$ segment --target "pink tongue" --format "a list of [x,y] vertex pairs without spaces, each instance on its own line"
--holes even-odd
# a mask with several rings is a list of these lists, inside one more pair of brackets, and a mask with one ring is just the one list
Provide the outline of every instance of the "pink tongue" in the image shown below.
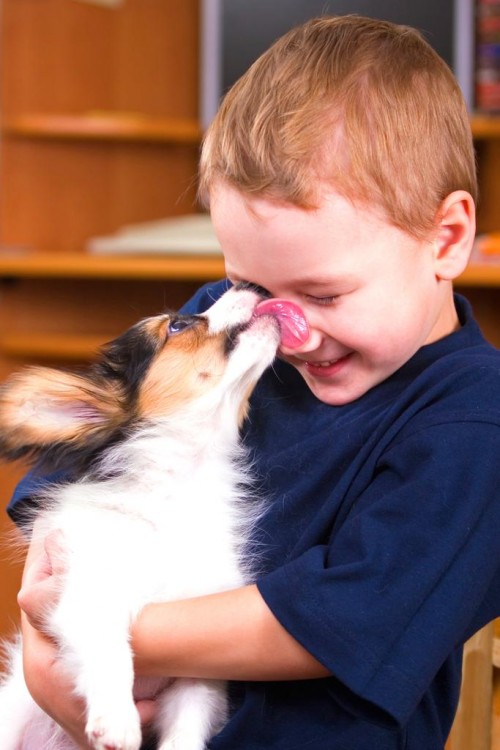
[[281,333],[281,345],[290,348],[296,348],[305,342],[309,337],[309,330],[307,322],[300,307],[294,303],[283,299],[268,299],[259,303],[254,310],[254,316],[257,317],[264,315],[273,315],[278,319]]

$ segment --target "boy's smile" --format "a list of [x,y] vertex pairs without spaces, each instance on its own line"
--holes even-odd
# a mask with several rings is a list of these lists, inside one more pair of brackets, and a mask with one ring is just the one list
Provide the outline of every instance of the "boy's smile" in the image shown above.
[[310,339],[294,350],[282,348],[281,355],[298,369],[313,393],[324,403],[339,405],[355,400],[396,371],[422,346],[449,334],[458,326],[450,279],[440,276],[439,242],[417,239],[389,223],[373,209],[358,206],[332,191],[325,191],[319,209],[307,210],[282,202],[244,195],[226,185],[218,184],[211,198],[212,219],[225,256],[227,276],[233,281],[251,281],[269,290],[273,296],[287,299],[300,304],[310,327]]

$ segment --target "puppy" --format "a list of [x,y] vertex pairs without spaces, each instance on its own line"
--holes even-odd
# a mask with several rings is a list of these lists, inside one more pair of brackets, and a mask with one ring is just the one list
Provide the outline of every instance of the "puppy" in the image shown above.
[[[249,396],[262,372],[272,363],[280,342],[279,316],[267,302],[258,314],[260,295],[250,287],[230,289],[205,315],[187,316],[165,314],[143,320],[105,348],[100,359],[85,373],[76,374],[35,367],[13,377],[0,392],[0,453],[9,459],[27,455],[44,466],[71,466],[72,479],[50,487],[36,498],[39,511],[31,533],[44,538],[51,530],[61,529],[64,541],[64,579],[59,604],[48,614],[47,629],[60,646],[61,658],[74,679],[76,693],[86,701],[86,735],[94,750],[139,750],[142,731],[133,698],[134,673],[128,637],[130,625],[145,603],[180,599],[238,587],[250,578],[243,552],[260,506],[250,492],[247,461],[239,440],[239,427],[246,414]],[[225,685],[215,681],[187,679],[141,680],[140,697],[155,696],[159,703],[157,730],[159,750],[202,750],[211,736],[223,727],[227,711]],[[0,748],[4,750],[74,750],[74,744],[33,702],[23,680],[19,644],[12,648],[11,673],[0,689]]]

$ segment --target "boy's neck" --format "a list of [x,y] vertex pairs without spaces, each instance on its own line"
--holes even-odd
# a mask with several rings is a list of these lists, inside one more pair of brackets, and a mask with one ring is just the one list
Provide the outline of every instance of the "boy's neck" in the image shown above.
[[449,289],[443,299],[442,303],[436,316],[436,320],[426,344],[430,344],[447,336],[460,329],[461,326],[456,308],[454,303],[453,288],[451,283],[449,283]]

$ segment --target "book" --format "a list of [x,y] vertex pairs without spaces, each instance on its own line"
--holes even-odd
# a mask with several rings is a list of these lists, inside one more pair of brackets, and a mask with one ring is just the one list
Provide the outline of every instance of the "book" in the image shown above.
[[222,254],[209,214],[192,214],[182,216],[157,220],[149,222],[124,226],[111,235],[90,238],[86,244],[86,251],[96,254]]

